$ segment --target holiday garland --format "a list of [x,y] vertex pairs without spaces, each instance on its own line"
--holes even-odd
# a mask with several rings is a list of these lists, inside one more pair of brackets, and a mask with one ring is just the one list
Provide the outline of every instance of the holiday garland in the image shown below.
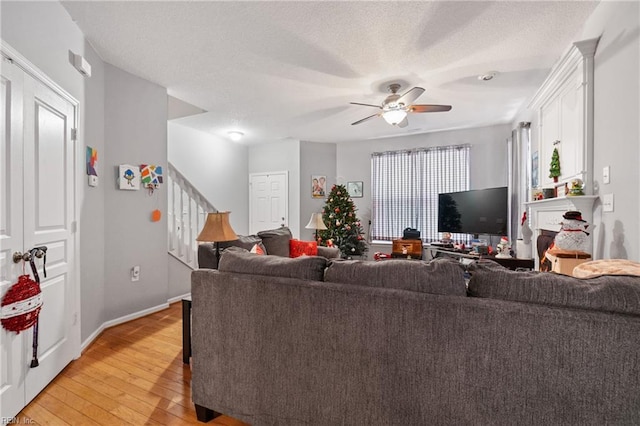
[[364,230],[360,221],[356,215],[356,208],[344,185],[334,185],[329,194],[325,205],[323,209],[323,220],[328,229],[318,233],[318,244],[326,246],[335,246],[339,248],[342,257],[349,258],[362,255],[367,251],[367,245],[364,236]]

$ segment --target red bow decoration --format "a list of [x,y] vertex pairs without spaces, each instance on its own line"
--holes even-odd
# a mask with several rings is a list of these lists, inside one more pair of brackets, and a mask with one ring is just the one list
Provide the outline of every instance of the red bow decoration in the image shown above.
[[38,317],[43,303],[40,285],[28,275],[21,275],[16,283],[12,285],[2,299],[0,321],[3,327],[8,330],[18,333],[31,327],[34,326],[33,345],[34,357],[31,364],[32,368],[38,366],[37,354],[38,324]]

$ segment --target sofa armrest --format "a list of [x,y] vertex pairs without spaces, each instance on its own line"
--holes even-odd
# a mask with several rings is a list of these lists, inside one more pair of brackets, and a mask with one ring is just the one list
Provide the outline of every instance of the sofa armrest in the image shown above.
[[318,251],[318,256],[320,256],[324,257],[328,259],[339,258],[340,256],[340,252],[339,248],[335,247],[331,247],[319,246],[317,247]]

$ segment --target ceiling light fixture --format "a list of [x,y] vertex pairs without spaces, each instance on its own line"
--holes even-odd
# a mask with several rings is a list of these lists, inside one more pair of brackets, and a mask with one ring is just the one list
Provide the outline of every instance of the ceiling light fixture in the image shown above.
[[382,116],[387,123],[392,125],[396,125],[404,120],[408,113],[403,109],[394,109],[383,112]]
[[239,141],[244,135],[245,134],[239,131],[230,131],[229,133],[228,131],[229,138],[233,141]]

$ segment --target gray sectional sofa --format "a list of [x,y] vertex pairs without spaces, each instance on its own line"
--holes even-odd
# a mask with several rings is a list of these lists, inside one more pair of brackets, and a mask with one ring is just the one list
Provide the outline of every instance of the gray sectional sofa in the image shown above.
[[470,265],[471,278],[466,287],[462,267],[451,259],[437,259],[431,262],[398,260],[376,262],[329,260],[321,257],[284,258],[231,251],[223,253],[218,270],[197,270],[192,273],[192,397],[201,422],[221,412],[254,425],[477,425],[640,424],[640,277],[610,276],[581,280],[549,273],[509,271],[490,261]]

